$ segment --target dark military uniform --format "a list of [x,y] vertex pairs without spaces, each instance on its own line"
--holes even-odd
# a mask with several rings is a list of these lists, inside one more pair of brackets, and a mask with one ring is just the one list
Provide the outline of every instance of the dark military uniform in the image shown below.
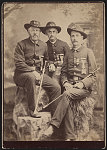
[[[47,48],[49,58],[49,62],[50,64],[54,64],[56,68],[59,67],[63,66],[62,65],[60,62],[62,61],[63,64],[63,59],[67,52],[71,50],[70,49],[67,43],[61,40],[57,39],[55,43],[54,44],[49,41],[49,40],[45,43],[47,43],[48,50]],[[49,74],[52,78],[53,73],[49,72]]]
[[[30,38],[26,38],[28,39],[23,40],[17,44],[15,51],[15,64],[16,68],[14,76],[14,80],[17,85],[23,87],[25,87],[27,90],[28,105],[30,110],[34,111],[35,107],[35,101],[37,97],[35,89],[35,84],[37,84],[37,81],[35,76],[32,72],[36,70],[38,72],[40,72],[41,64],[40,64],[41,62],[39,58],[40,56],[44,56],[44,60],[48,60],[47,47],[46,43],[45,43],[40,40],[39,40],[37,44],[34,44],[33,41],[30,40]],[[55,83],[50,77],[45,74],[44,76],[42,85],[43,87],[47,92],[49,96],[50,100],[51,100],[60,95],[61,91],[60,88],[60,86]],[[31,66],[35,66],[36,69],[34,69],[34,67]]]
[[80,100],[87,97],[91,94],[91,87],[93,83],[95,80],[95,76],[93,76],[86,78],[87,75],[91,73],[95,68],[96,70],[96,64],[94,55],[92,50],[88,48],[82,46],[77,50],[75,51],[73,48],[65,57],[61,72],[61,79],[62,85],[66,82],[71,82],[69,83],[74,84],[79,81],[83,82],[84,86],[84,88],[82,89],[72,88],[72,90],[66,91],[64,92],[63,96],[62,96],[57,108],[52,118],[51,124],[54,125],[59,128],[60,125],[64,117],[65,127],[65,133],[66,138],[71,139],[75,139],[74,130],[73,113],[71,108],[70,110],[70,100]]
[[67,43],[58,39],[57,39],[55,43],[53,45],[49,40],[46,42],[48,47],[48,52],[49,60],[53,62],[53,63],[58,60],[61,59],[56,56],[60,54],[61,54],[65,55],[70,48],[69,47]]
[[79,80],[83,82],[86,89],[90,88],[93,82],[93,76],[92,76],[89,78],[84,78],[89,74],[95,69],[96,69],[96,63],[94,55],[92,50],[86,47],[82,46],[80,48],[75,51],[73,48],[70,52],[65,58],[63,66],[62,65],[61,78],[62,84],[63,84],[67,81],[74,83],[73,82],[75,83],[75,81],[79,81]]
[[35,70],[33,69],[32,71],[32,66],[36,66],[36,70],[39,71],[40,71],[40,61],[39,56],[44,56],[44,59],[47,60],[48,60],[47,47],[45,43],[40,40],[39,40],[37,44],[35,44],[29,39],[31,38],[26,38],[28,39],[23,40],[17,44],[17,46],[15,50],[15,61],[16,71],[14,72],[30,72]]

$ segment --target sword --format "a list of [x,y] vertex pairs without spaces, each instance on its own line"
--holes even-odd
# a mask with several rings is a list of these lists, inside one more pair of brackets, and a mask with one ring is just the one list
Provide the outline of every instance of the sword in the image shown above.
[[39,90],[39,91],[36,104],[34,112],[35,115],[37,113],[37,109],[39,101],[39,99],[41,91],[43,79],[43,75],[44,77],[46,63],[48,61],[45,61],[45,62],[42,74],[41,79]]
[[48,106],[54,102],[64,94],[59,95],[57,98],[56,98],[46,105],[41,108],[44,109],[48,107]]
[[[54,102],[64,94],[62,94],[60,95],[52,101],[46,105],[41,108],[44,109],[48,107],[48,106]],[[96,72],[101,69],[99,68],[101,67],[98,68],[93,70],[93,72],[92,72],[86,77],[84,78],[89,78],[91,76]]]
[[99,69],[100,71],[100,67],[97,68],[92,71],[94,72],[92,72],[87,76],[84,78],[88,78],[93,75],[94,75],[94,73],[98,71]]

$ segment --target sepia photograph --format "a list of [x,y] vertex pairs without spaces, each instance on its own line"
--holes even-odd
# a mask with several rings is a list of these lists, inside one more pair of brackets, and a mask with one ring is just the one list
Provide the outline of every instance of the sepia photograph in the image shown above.
[[[2,6],[2,36],[2,85],[2,148],[36,148],[35,144],[39,142],[39,148],[45,142],[53,141],[55,149],[58,145],[62,148],[67,146],[75,148],[85,147],[86,143],[89,142],[89,147],[96,148],[104,148],[106,145],[105,141],[106,125],[106,116],[105,71],[105,6],[104,2],[80,2],[79,1],[66,3],[50,2],[5,2]],[[55,142],[59,143],[63,140],[63,144],[57,144],[55,146]],[[21,143],[22,141],[26,144]]]

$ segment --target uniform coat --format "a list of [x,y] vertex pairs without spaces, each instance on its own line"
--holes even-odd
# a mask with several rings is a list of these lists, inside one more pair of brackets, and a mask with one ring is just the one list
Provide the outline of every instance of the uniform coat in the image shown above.
[[65,55],[70,49],[67,43],[58,39],[57,39],[55,43],[53,45],[49,40],[45,43],[47,43],[48,50],[47,48],[49,59],[51,62],[51,63],[55,63],[53,62],[57,61],[57,55],[60,54],[64,54]]
[[[15,56],[15,65],[16,67],[14,76],[14,80],[17,86],[25,87],[27,89],[27,93],[28,105],[30,110],[34,111],[35,107],[35,103],[37,98],[35,86],[38,83],[35,76],[32,72],[35,71],[35,69],[36,68],[36,71],[39,72],[40,72],[40,63],[39,56],[44,56],[44,60],[48,60],[47,47],[46,43],[45,43],[40,40],[39,40],[37,44],[35,44],[29,39],[31,38],[26,38],[28,39],[23,40],[17,44],[15,51],[14,58]],[[52,100],[61,94],[61,90],[59,85],[52,80],[52,78],[51,78],[45,74],[43,80],[42,86],[46,91],[48,95],[50,100]],[[54,107],[53,112],[55,109]],[[31,66],[36,66],[34,67]]]
[[84,78],[89,74],[95,69],[96,69],[96,63],[94,55],[92,50],[86,47],[82,46],[77,50],[75,51],[73,48],[66,56],[64,60],[64,61],[61,71],[61,81],[63,85],[66,81],[75,82],[75,78],[77,80],[81,80],[81,82],[83,82],[85,87],[87,88],[91,87],[92,83],[93,85],[94,76],[88,77],[90,78]]
[[[66,55],[69,50],[70,52],[70,49],[67,43],[61,40],[57,39],[55,43],[54,44],[49,41],[49,40],[45,43],[47,43],[47,50],[49,58],[49,64],[54,64],[56,68],[58,67],[62,67],[63,60],[65,55]],[[53,72],[48,72],[49,76],[52,77],[53,77],[54,74],[56,74],[56,71],[55,73]],[[62,62],[61,61],[60,55],[63,55]],[[58,77],[59,79],[60,81],[60,77]],[[60,62],[62,63],[59,63]]]
[[82,100],[87,97],[89,97],[91,93],[91,89],[92,85],[95,80],[95,76],[92,76],[88,78],[86,76],[90,74],[95,68],[96,70],[96,63],[94,55],[92,50],[88,48],[81,46],[78,50],[74,51],[73,49],[65,56],[63,65],[61,71],[61,81],[62,85],[66,82],[71,82],[69,83],[74,84],[79,81],[83,82],[84,86],[84,88],[82,89],[73,88],[68,91],[65,91],[62,97],[52,118],[51,124],[59,128],[62,121],[64,118],[65,128],[65,138],[68,139],[75,139],[74,128],[74,116],[72,108],[70,106],[72,101],[77,101]]

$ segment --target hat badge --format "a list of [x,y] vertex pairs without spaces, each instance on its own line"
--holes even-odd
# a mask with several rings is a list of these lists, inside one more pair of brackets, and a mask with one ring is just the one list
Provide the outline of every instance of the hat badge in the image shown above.
[[34,22],[35,26],[37,23],[35,20]]

